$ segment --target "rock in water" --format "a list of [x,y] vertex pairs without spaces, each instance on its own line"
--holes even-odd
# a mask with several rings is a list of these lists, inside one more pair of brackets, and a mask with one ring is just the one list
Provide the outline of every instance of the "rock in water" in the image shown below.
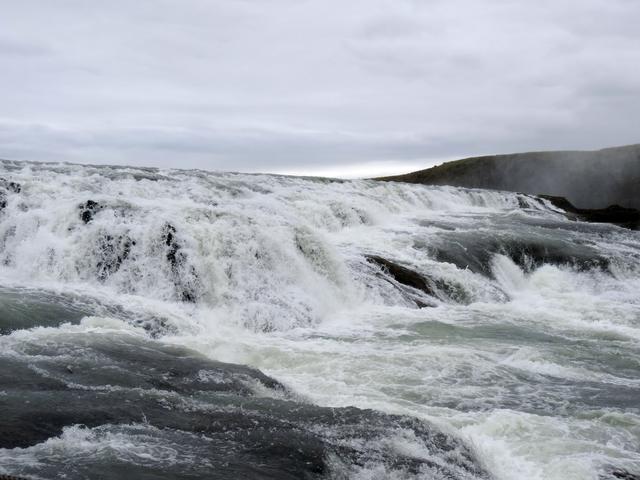
[[131,250],[137,243],[126,235],[119,235],[115,236],[108,234],[104,234],[99,237],[96,254],[98,261],[96,267],[98,280],[104,281],[110,276],[118,271],[125,260],[129,257]]
[[182,249],[177,237],[177,230],[172,224],[168,223],[164,225],[162,237],[166,248],[166,259],[169,264],[171,272],[178,296],[182,301],[189,302],[195,302],[197,299],[197,293],[198,275],[193,266],[188,264],[187,255]]
[[613,205],[600,209],[581,209],[576,207],[564,197],[558,197],[546,195],[540,195],[540,197],[547,200],[555,206],[565,211],[569,219],[597,223],[609,223],[634,230],[640,229],[640,210]]
[[90,223],[93,219],[97,212],[105,208],[100,204],[92,200],[89,200],[79,206],[80,212],[80,217],[82,221],[86,224]]
[[22,188],[21,185],[15,182],[7,180],[3,178],[0,178],[0,211],[7,207],[7,195],[10,193],[20,193]]
[[[422,274],[384,258],[376,255],[366,255],[365,257],[368,262],[378,266],[398,283],[420,291],[428,296],[433,297],[446,302],[467,303],[468,299],[465,290],[463,286],[454,282],[447,282],[441,279],[432,278]],[[415,302],[418,307],[436,306],[412,295],[411,300]]]
[[419,290],[431,296],[436,296],[435,289],[425,277],[414,271],[384,258],[374,255],[367,255],[366,260],[379,266],[398,282],[402,284]]

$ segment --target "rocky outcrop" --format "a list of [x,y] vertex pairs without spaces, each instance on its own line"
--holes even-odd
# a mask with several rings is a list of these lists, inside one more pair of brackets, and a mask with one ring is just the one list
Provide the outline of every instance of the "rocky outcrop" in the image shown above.
[[[366,255],[365,257],[368,262],[378,266],[384,273],[392,278],[395,282],[419,291],[429,296],[444,301],[453,301],[459,303],[465,303],[468,301],[466,293],[461,285],[454,285],[446,282],[440,279],[431,278],[392,261],[376,255]],[[419,308],[430,306],[435,306],[435,304],[426,302],[419,298],[412,296],[411,298]]]
[[[177,229],[171,223],[167,223],[162,227],[161,240],[165,249],[163,254],[168,265],[171,279],[176,287],[177,297],[181,300],[187,302],[195,302],[198,297],[198,288],[199,282],[198,275],[194,267],[189,264],[187,256],[178,237]],[[102,229],[100,230],[93,254],[97,260],[95,266],[96,276],[99,280],[104,282],[112,275],[119,271],[125,261],[130,258],[132,250],[136,245],[136,240],[132,238],[126,233],[117,234]],[[88,200],[79,206],[80,218],[85,225],[93,224],[96,214],[107,207],[94,200]],[[120,215],[128,215],[126,211]]]
[[93,200],[89,200],[79,206],[81,220],[86,224],[91,222],[98,211],[103,210],[104,206]]
[[136,241],[125,235],[118,235],[104,234],[99,237],[96,254],[99,260],[96,265],[98,279],[103,281],[119,270],[123,262],[129,257],[132,247],[136,245]]
[[544,195],[539,195],[540,197],[547,200],[556,207],[565,211],[568,219],[597,223],[611,223],[626,228],[636,230],[640,229],[640,210],[613,205],[600,209],[581,209],[574,206],[570,201],[563,197]]
[[3,178],[0,178],[0,187],[3,188],[8,191],[14,193],[20,193],[22,188],[20,184],[16,182],[10,181]]
[[611,477],[600,477],[604,480],[605,478],[621,480],[640,480],[640,474],[634,474],[622,469],[616,469],[611,472]]
[[198,294],[197,291],[198,275],[193,266],[188,263],[186,254],[183,250],[178,240],[176,228],[168,222],[163,228],[162,236],[163,242],[166,247],[166,259],[169,264],[174,283],[181,300],[187,302],[196,302]]
[[435,296],[435,290],[428,280],[417,272],[386,259],[375,255],[367,255],[366,258],[370,263],[373,263],[379,266],[398,282],[402,284],[419,290],[431,296]]
[[9,181],[3,178],[0,178],[0,211],[7,207],[7,198],[10,193],[20,193],[22,189],[21,185],[17,182]]

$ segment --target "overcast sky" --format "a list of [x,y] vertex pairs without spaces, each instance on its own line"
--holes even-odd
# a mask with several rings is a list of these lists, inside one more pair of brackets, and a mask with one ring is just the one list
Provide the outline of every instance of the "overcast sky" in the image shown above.
[[0,158],[180,167],[219,170],[277,172],[354,176],[407,171],[463,156],[543,149],[586,149],[640,142],[640,0],[41,0],[0,0]]

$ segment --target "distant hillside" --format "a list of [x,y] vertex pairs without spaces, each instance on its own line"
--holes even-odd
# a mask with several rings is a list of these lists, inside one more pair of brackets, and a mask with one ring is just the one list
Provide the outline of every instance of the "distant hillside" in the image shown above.
[[541,194],[566,197],[579,208],[602,208],[606,206],[616,204],[627,207],[640,208],[640,144],[593,151],[574,151],[536,152],[478,157],[450,162],[432,168],[402,175],[377,178],[377,180],[440,185],[447,185],[515,191],[532,194]]

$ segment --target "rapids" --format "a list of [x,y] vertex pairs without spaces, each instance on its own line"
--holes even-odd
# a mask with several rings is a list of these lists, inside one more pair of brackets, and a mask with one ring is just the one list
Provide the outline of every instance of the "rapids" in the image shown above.
[[516,193],[389,183],[208,172],[0,161],[0,473],[35,478],[329,478],[599,480],[640,473],[640,233],[613,226],[569,221],[546,200]]

